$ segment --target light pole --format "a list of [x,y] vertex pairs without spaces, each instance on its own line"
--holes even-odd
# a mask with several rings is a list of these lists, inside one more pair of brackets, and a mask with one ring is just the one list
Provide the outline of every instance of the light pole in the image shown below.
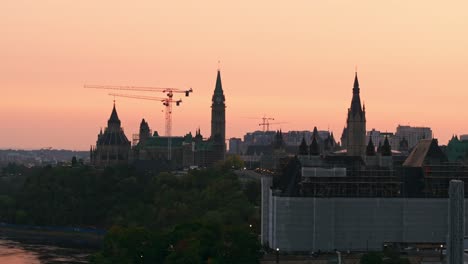
[[443,244],[441,244],[440,247],[440,261],[444,260],[443,259]]
[[341,258],[341,252],[340,251],[336,251],[337,256],[337,260],[338,264],[341,264],[342,263]]
[[276,263],[279,263],[279,248],[276,248]]

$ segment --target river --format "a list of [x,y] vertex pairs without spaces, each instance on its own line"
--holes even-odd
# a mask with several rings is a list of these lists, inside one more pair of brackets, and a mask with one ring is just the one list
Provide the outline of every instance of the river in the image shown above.
[[63,248],[54,246],[26,244],[4,239],[0,239],[0,264],[69,264],[88,263],[88,257],[92,252],[88,250],[74,249]]

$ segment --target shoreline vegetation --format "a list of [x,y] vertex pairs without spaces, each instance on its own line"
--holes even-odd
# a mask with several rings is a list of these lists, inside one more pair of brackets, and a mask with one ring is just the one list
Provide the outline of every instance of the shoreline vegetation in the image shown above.
[[[90,262],[95,264],[144,263],[233,263],[255,264],[259,262],[261,246],[258,237],[260,230],[260,183],[258,179],[240,180],[233,171],[245,167],[239,157],[233,156],[211,168],[190,170],[182,174],[160,171],[140,171],[131,166],[96,168],[78,163],[71,166],[31,168],[11,164],[3,169],[0,179],[0,222],[32,227],[76,226],[78,230],[70,229],[50,229],[0,227],[0,234],[4,233],[13,240],[25,239],[30,243],[57,243],[80,246],[101,245],[98,252],[90,257]],[[107,234],[79,232],[80,227],[94,227],[101,230],[107,230]]]

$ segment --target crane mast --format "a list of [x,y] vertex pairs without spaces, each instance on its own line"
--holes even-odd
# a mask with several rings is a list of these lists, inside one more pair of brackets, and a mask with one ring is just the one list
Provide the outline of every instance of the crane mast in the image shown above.
[[[268,131],[269,131],[270,120],[274,120],[274,118],[271,118],[269,117],[264,116],[260,119],[262,119],[262,123],[258,125],[263,127],[263,132]],[[265,129],[266,127],[266,131]]]

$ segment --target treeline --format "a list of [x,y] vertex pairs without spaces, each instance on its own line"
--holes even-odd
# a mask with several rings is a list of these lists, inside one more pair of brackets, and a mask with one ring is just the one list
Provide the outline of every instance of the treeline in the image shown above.
[[[241,183],[231,171],[232,160],[211,169],[189,171],[187,174],[177,175],[166,173],[139,173],[131,167],[111,167],[100,169],[79,165],[72,167],[48,167],[33,169],[9,167],[8,177],[2,177],[2,183],[18,185],[12,175],[16,175],[22,186],[13,191],[0,193],[0,221],[21,224],[94,227],[109,229],[102,251],[93,258],[93,263],[207,263],[257,263],[259,246],[257,236],[260,224],[258,208],[260,197],[260,188],[258,182]],[[13,172],[20,169],[21,173]]]

